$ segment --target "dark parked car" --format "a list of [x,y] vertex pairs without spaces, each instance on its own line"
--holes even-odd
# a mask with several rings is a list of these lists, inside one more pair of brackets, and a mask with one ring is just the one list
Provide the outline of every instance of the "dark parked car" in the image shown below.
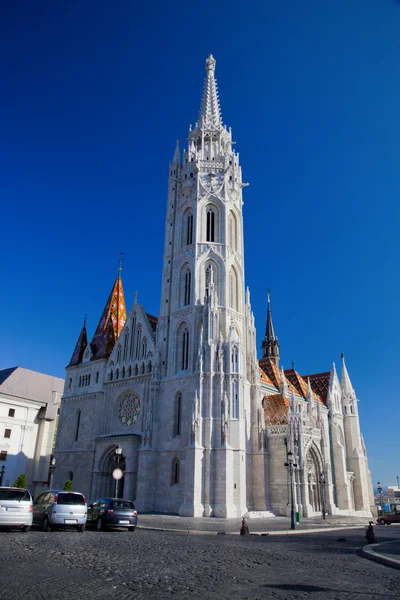
[[377,523],[384,525],[385,524],[389,525],[393,523],[400,523],[400,512],[395,512],[393,513],[389,513],[381,516],[377,518]]
[[115,498],[103,498],[97,500],[88,506],[88,523],[94,523],[98,531],[105,530],[109,527],[127,527],[129,531],[134,531],[136,527],[138,518],[136,509],[132,501]]

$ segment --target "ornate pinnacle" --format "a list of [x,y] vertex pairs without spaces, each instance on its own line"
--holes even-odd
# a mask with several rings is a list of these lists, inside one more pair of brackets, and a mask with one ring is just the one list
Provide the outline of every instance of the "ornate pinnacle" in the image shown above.
[[205,68],[207,73],[211,71],[213,72],[215,71],[216,61],[212,55],[211,53],[208,58],[206,60],[206,66]]

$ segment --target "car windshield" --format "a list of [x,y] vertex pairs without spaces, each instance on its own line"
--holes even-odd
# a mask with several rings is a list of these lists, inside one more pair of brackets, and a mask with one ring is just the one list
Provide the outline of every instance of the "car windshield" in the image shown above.
[[117,501],[112,501],[111,504],[112,508],[135,509],[133,502],[127,501],[119,500]]
[[23,489],[10,490],[0,488],[0,501],[22,501],[22,500],[26,501],[30,501],[30,495],[28,491]]
[[59,493],[58,496],[57,504],[70,505],[84,505],[85,501],[84,497],[80,494],[66,493]]

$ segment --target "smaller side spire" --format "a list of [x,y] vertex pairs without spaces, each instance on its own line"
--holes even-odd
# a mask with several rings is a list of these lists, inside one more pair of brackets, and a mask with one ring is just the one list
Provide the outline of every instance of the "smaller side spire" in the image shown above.
[[67,368],[69,367],[76,366],[82,362],[84,352],[87,346],[88,342],[86,326],[87,313],[84,318],[84,322],[77,342],[72,356]]
[[172,162],[172,164],[180,164],[180,142],[178,138],[176,141],[176,145]]
[[355,399],[356,395],[354,390],[346,367],[344,354],[343,352],[341,356],[342,364],[342,372],[341,379],[340,383],[343,396],[347,398],[351,398]]
[[278,367],[280,359],[278,338],[275,335],[272,317],[270,302],[270,293],[268,289],[267,294],[267,299],[268,305],[267,314],[266,329],[265,336],[262,343],[263,357],[269,357]]
[[313,399],[313,392],[311,386],[310,379],[308,376],[307,381],[307,389],[306,398],[308,402],[311,402]]

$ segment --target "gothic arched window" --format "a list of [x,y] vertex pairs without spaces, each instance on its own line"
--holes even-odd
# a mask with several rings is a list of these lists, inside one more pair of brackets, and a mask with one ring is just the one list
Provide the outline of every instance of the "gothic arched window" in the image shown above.
[[123,355],[123,362],[125,362],[127,357],[128,344],[129,336],[129,329],[127,328],[125,332],[124,344]]
[[235,345],[235,347],[233,347],[231,354],[231,372],[236,373],[237,373],[239,369],[238,353],[238,349]]
[[180,392],[179,391],[176,395],[175,399],[174,424],[174,437],[181,434],[181,411],[182,397]]
[[142,358],[145,358],[147,354],[147,338],[145,337],[143,338],[142,351]]
[[234,419],[238,419],[239,417],[239,386],[237,381],[233,381],[231,385],[231,410],[232,418]]
[[187,245],[191,245],[193,241],[193,214],[190,212],[187,216],[187,221],[186,228],[187,232],[186,237],[186,243]]
[[182,370],[186,370],[188,369],[189,347],[189,332],[187,328],[185,328],[182,335],[182,357],[181,355],[182,363]]
[[231,268],[229,276],[229,306],[235,310],[238,310],[238,280],[236,272],[234,268]]
[[81,415],[81,411],[79,408],[76,414],[76,422],[75,437],[75,441],[77,441],[79,436],[80,421]]
[[206,231],[206,241],[213,242],[215,241],[215,223],[216,219],[215,210],[213,207],[211,207],[207,209]]
[[134,347],[135,341],[136,321],[136,313],[133,314],[132,324],[131,339],[130,343],[129,358],[131,361],[134,357]]
[[179,484],[180,478],[180,464],[179,460],[176,456],[173,460],[172,465],[172,472],[171,485],[178,484]]
[[136,354],[135,356],[137,359],[140,358],[141,342],[141,325],[139,324],[137,328],[137,335],[136,350]]
[[191,272],[189,268],[188,268],[185,273],[184,296],[184,304],[185,306],[190,304],[191,290]]
[[232,210],[229,214],[228,221],[228,238],[230,247],[234,250],[237,250],[237,223],[236,218]]
[[121,346],[119,343],[118,347],[117,356],[117,364],[119,364],[121,360]]

